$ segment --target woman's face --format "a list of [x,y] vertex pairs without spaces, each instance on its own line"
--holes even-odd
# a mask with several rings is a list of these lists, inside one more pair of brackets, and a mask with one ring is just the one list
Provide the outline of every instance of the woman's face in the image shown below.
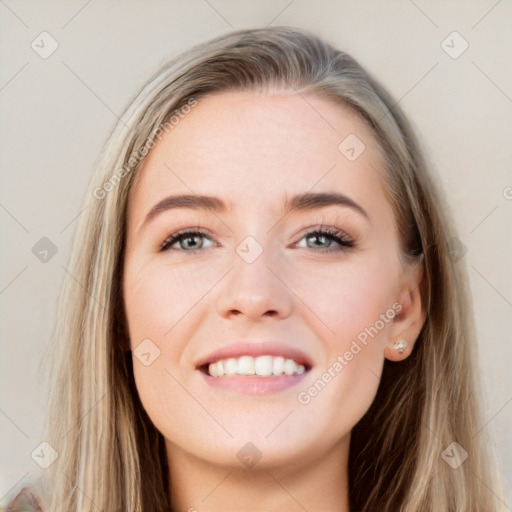
[[[221,466],[269,465],[305,462],[347,450],[351,430],[369,408],[378,388],[387,346],[402,334],[411,345],[420,327],[407,316],[410,281],[401,266],[395,220],[380,179],[383,169],[376,143],[362,120],[345,107],[313,96],[284,91],[271,93],[227,92],[206,96],[150,151],[141,174],[129,197],[127,243],[125,257],[123,290],[136,383],[143,406],[157,429],[165,436],[169,455],[185,455]],[[201,231],[172,239],[175,232]]]

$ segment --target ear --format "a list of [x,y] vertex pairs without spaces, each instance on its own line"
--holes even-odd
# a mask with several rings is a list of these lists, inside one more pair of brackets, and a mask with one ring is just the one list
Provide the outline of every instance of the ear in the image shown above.
[[391,361],[400,361],[405,359],[411,354],[417,339],[425,322],[426,316],[426,310],[424,268],[424,259],[422,255],[414,263],[407,263],[404,271],[399,293],[397,299],[397,313],[392,322],[390,332],[390,338],[384,350],[384,357]]

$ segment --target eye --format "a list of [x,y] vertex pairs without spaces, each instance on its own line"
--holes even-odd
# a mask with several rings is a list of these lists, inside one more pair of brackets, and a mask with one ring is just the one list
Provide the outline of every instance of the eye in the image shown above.
[[[301,240],[308,239],[313,240],[314,244],[322,245],[325,247],[312,247],[306,243],[306,247],[316,249],[319,251],[328,253],[341,251],[345,248],[350,248],[354,246],[353,240],[344,232],[338,229],[320,226],[306,233]],[[204,248],[204,239],[211,240],[209,233],[200,228],[188,229],[179,231],[169,236],[162,244],[159,250],[162,252],[170,250],[180,250],[186,252],[197,252]],[[338,243],[338,247],[332,247],[332,242]],[[172,247],[179,243],[179,247]]]
[[[338,229],[326,227],[317,227],[317,228],[306,233],[301,240],[308,239],[313,240],[314,243],[324,247],[312,247],[306,243],[306,247],[311,248],[315,248],[322,252],[326,252],[326,253],[343,251],[343,248],[350,248],[354,246],[354,242],[348,234]],[[338,244],[337,248],[331,246],[333,241]]]
[[[203,239],[208,238],[206,232],[199,228],[195,228],[193,229],[183,230],[175,233],[168,237],[162,244],[160,248],[161,252],[169,250],[182,250],[186,252],[194,252],[203,249]],[[173,248],[171,247],[178,243],[180,244],[179,248]]]

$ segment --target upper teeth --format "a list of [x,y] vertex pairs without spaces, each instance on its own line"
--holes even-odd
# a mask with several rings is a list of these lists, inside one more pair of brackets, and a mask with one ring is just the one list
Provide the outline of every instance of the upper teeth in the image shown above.
[[299,364],[292,359],[286,359],[280,355],[276,357],[268,355],[258,356],[259,357],[245,356],[234,358],[223,359],[208,365],[208,371],[209,375],[216,377],[239,375],[249,376],[256,375],[265,377],[283,375],[302,374],[305,370],[304,365]]

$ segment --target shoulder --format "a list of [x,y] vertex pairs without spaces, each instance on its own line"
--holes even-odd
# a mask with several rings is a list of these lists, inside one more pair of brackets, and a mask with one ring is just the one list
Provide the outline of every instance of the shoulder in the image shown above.
[[7,507],[6,512],[43,512],[40,503],[40,501],[35,492],[31,487],[24,487],[17,495],[8,503]]

